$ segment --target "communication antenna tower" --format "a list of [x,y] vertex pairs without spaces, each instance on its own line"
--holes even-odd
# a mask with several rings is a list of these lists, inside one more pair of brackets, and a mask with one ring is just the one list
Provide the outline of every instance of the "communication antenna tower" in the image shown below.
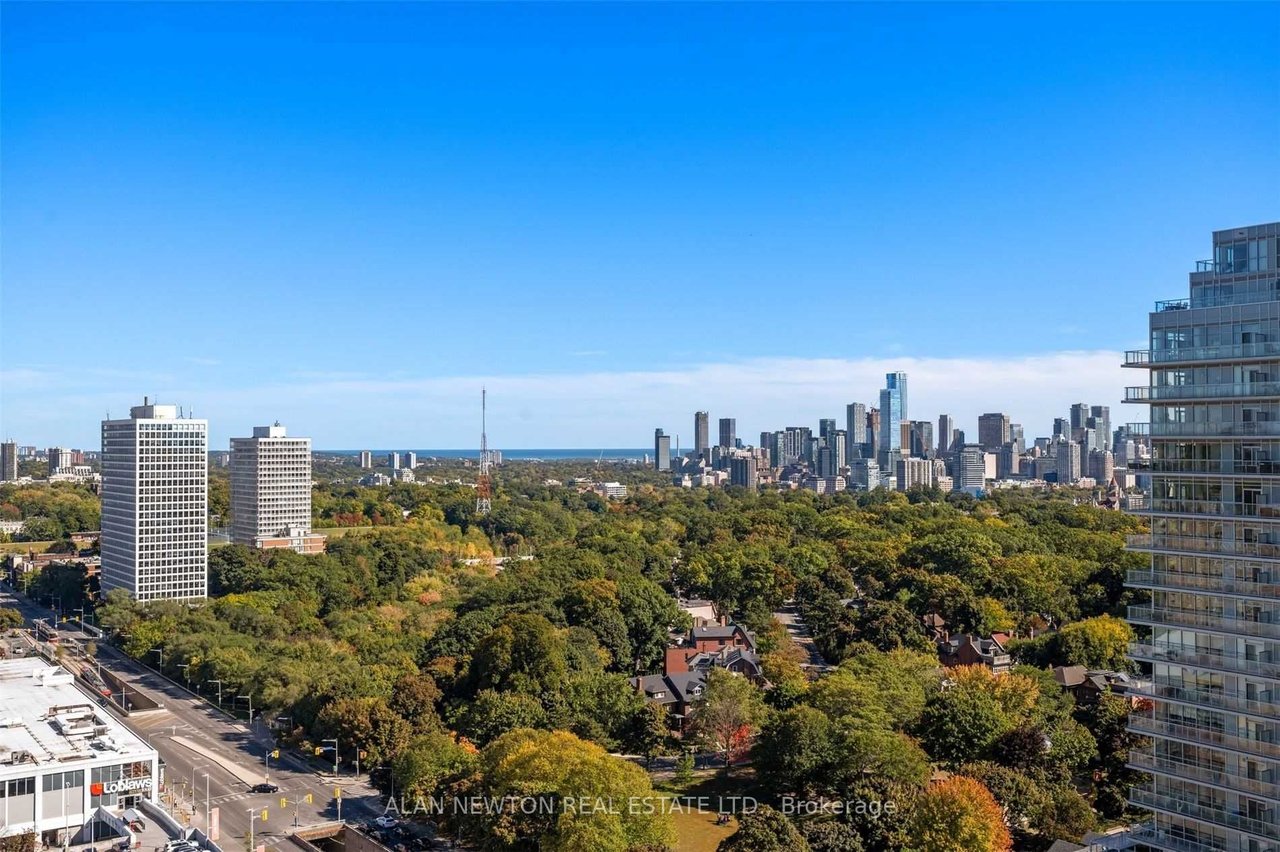
[[482,385],[482,428],[480,448],[480,460],[479,475],[477,483],[476,515],[488,515],[491,509],[491,496],[490,457],[487,445],[486,421],[487,413],[487,392]]

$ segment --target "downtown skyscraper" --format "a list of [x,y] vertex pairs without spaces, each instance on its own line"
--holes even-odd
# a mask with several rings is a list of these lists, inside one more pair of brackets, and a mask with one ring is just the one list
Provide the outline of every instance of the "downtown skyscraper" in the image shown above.
[[709,413],[705,411],[696,411],[695,415],[694,432],[694,451],[697,456],[709,461],[710,457],[709,430]]
[[903,451],[901,423],[908,417],[907,400],[907,374],[903,372],[886,373],[886,387],[880,391],[880,431],[879,452],[881,456],[880,464],[882,468],[892,469],[893,457]]
[[[1148,634],[1131,648],[1131,657],[1151,666],[1151,684],[1142,690],[1152,706],[1131,713],[1129,730],[1152,738],[1152,746],[1131,751],[1129,765],[1148,774],[1147,782],[1130,790],[1130,802],[1155,814],[1134,838],[1150,848],[1182,852],[1272,852],[1280,848],[1280,278],[1276,270],[1280,222],[1213,233],[1213,256],[1190,275],[1190,297],[1157,303],[1149,318],[1150,348],[1126,353],[1125,366],[1150,371],[1147,384],[1126,388],[1126,402],[1150,404],[1150,424],[1133,424],[1132,434],[1150,436],[1152,490],[1150,535],[1131,537],[1130,549],[1151,553],[1150,567],[1128,573],[1128,586],[1150,591],[1151,603],[1129,607],[1129,620]],[[1082,405],[1071,411],[1072,429],[1087,429]]]

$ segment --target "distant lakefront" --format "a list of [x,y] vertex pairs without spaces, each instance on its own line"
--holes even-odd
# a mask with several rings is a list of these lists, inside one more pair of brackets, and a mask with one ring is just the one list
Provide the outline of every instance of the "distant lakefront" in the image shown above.
[[[652,455],[652,449],[634,448],[536,448],[530,449],[499,450],[504,461],[556,461],[573,460],[642,461],[647,454]],[[374,457],[385,456],[391,452],[415,452],[421,461],[432,457],[454,459],[479,457],[479,449],[402,449],[376,449],[370,450]],[[361,450],[315,450],[316,455],[349,456],[358,456]]]

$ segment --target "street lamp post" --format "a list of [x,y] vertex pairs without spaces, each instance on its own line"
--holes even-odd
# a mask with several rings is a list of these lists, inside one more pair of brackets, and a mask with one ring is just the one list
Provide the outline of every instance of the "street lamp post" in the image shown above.
[[210,804],[210,776],[207,772],[203,774],[206,781],[206,802],[205,815],[206,817],[204,829],[206,836],[209,836],[211,829],[210,815],[211,811]]
[[251,729],[253,724],[253,712],[251,695],[237,695],[236,699],[245,699],[248,704],[248,722]]
[[217,700],[219,707],[221,707],[222,697],[222,680],[211,679],[206,681],[208,683],[213,683],[217,685]]
[[[255,808],[250,808],[248,811],[250,816],[249,839],[249,852],[253,852],[254,848],[254,823],[259,817],[259,813]],[[265,814],[265,808],[263,812]]]
[[66,792],[70,785],[66,772],[63,774],[62,797],[62,809],[64,820],[63,842],[62,844],[63,850],[67,850],[70,828],[70,818],[67,809],[66,796]]
[[195,784],[196,772],[199,770],[210,768],[209,764],[197,767],[193,765],[192,770],[192,780],[191,784],[192,806],[192,818],[194,818],[197,796]]
[[164,667],[163,649],[159,647],[154,648],[150,649],[152,652],[156,652],[159,656],[159,669],[162,671]]
[[182,669],[184,674],[184,679],[186,680],[189,690],[191,686],[190,672],[191,664],[187,663],[188,664],[179,664],[178,667]]

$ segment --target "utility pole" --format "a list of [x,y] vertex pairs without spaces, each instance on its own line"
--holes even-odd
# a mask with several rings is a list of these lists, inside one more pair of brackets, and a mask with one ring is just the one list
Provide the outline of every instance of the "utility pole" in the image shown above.
[[206,836],[209,836],[211,830],[210,803],[210,777],[209,773],[204,773],[204,777],[206,781],[206,802],[205,815],[206,817],[204,829]]

